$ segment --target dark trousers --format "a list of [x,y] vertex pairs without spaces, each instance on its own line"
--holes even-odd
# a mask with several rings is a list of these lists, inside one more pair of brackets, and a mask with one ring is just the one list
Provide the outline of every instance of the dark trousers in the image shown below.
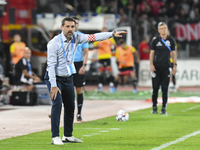
[[[72,136],[73,127],[73,123],[75,106],[75,97],[74,88],[72,80],[72,76],[68,77],[56,77],[57,86],[60,90],[62,94],[59,93],[59,91],[55,100],[52,100],[51,119],[51,125],[52,137],[60,136],[59,135],[60,118],[62,106],[62,102],[64,105],[64,136],[68,136],[66,137]],[[45,81],[48,87],[49,91],[51,90],[51,85],[47,77],[45,77]]]
[[153,107],[156,106],[157,106],[158,91],[161,84],[162,92],[162,97],[163,101],[162,106],[165,107],[166,107],[168,98],[168,90],[170,75],[169,67],[155,67],[156,71],[155,74],[156,72],[156,77],[152,78],[152,82],[153,90],[152,97]]

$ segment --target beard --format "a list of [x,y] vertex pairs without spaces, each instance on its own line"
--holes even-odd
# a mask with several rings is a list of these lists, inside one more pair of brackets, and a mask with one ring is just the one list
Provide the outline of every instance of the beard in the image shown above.
[[[67,33],[64,32],[64,34],[66,37],[67,38],[72,38],[73,34],[74,33],[70,31]],[[71,35],[68,35],[68,33],[71,33]]]

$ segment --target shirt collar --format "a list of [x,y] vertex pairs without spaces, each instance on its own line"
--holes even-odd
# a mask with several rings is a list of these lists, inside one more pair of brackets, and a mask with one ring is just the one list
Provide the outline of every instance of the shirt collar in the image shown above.
[[[169,36],[167,35],[166,41],[167,40]],[[161,38],[160,34],[159,37]]]
[[25,60],[30,62],[30,58],[26,59],[27,58],[23,57]]

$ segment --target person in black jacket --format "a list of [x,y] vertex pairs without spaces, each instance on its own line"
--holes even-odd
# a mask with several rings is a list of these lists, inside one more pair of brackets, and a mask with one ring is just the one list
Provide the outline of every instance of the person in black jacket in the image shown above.
[[[18,62],[15,66],[15,85],[19,86],[22,85],[29,85],[28,88],[29,91],[32,91],[33,89],[33,83],[41,82],[41,79],[32,71],[32,67],[30,59],[31,57],[31,51],[27,46],[24,51],[24,55]],[[26,89],[25,86],[24,88]]]
[[[158,25],[158,31],[160,35],[156,37],[153,38],[150,45],[150,67],[152,78],[152,82],[153,94],[152,92],[153,109],[152,114],[157,114],[157,103],[158,91],[161,84],[162,90],[162,97],[163,101],[162,105],[161,114],[167,114],[166,110],[168,97],[168,89],[169,81],[171,74],[175,75],[177,68],[176,58],[175,45],[175,41],[169,36],[168,35],[168,28],[166,23],[162,22],[161,21]],[[170,62],[170,52],[172,52],[172,57],[174,66],[172,71],[172,68]]]

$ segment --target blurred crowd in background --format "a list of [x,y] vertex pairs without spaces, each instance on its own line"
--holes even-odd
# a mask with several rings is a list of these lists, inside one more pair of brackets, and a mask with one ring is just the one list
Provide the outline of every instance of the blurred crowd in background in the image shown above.
[[[175,37],[174,23],[178,20],[187,21],[198,20],[200,17],[200,0],[94,0],[73,0],[75,1],[67,0],[39,0],[38,3],[37,13],[52,13],[56,14],[61,13],[69,13],[82,14],[90,12],[90,13],[103,14],[109,13],[115,14],[118,19],[118,26],[132,26],[132,33],[133,45],[137,47],[142,40],[147,36],[151,39],[157,32],[157,22],[163,21],[167,23],[172,36]],[[185,51],[188,47],[187,43],[177,41],[178,47],[180,53],[179,58],[198,57],[200,56],[195,54],[200,51],[195,48],[198,47],[198,43],[193,44],[189,46],[191,50],[187,55]]]
[[138,18],[143,16],[144,15],[149,18],[155,18],[159,19],[160,18],[166,19],[167,18],[192,19],[196,19],[200,18],[200,5],[199,0],[98,0],[92,1],[94,0],[73,0],[75,1],[67,0],[40,0],[39,2],[38,0],[39,5],[38,9],[38,13],[47,12],[62,13],[71,12],[84,13],[89,12],[98,13],[109,13],[120,14],[121,17],[127,17]]

